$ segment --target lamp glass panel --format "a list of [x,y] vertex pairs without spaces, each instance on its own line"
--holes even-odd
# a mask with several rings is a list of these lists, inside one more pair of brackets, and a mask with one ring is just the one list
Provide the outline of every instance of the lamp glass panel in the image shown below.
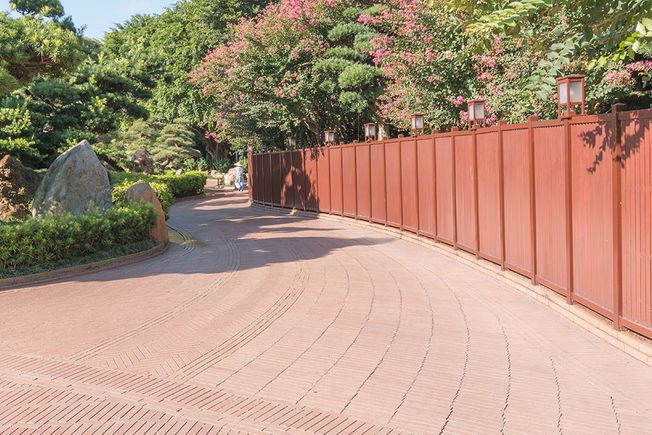
[[570,99],[571,103],[582,103],[582,85],[581,81],[571,81],[570,86]]
[[477,120],[481,120],[485,118],[484,108],[484,104],[480,102],[476,103],[475,102],[475,106],[474,110],[475,114],[475,119]]
[[413,118],[413,129],[419,129],[419,130],[424,128],[424,119],[422,115],[415,115]]
[[474,103],[471,103],[469,104],[468,113],[470,121],[474,121],[475,119],[475,112],[473,108],[474,107]]
[[559,84],[559,91],[558,89],[559,95],[559,103],[563,105],[568,103],[567,94],[568,86],[566,82],[563,82]]

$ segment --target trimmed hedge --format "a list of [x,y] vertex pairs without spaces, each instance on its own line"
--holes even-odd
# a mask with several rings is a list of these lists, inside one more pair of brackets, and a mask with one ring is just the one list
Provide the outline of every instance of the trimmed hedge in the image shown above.
[[155,182],[164,183],[168,188],[170,192],[175,198],[197,195],[203,193],[207,178],[205,173],[197,171],[192,171],[177,175],[168,173],[161,175],[147,175],[140,173],[114,172],[110,174],[111,182],[114,185],[120,185],[126,182],[134,184],[140,181]]
[[[148,183],[155,193],[161,204],[166,216],[167,216],[170,208],[174,200],[174,198],[170,190],[166,184],[160,182],[148,181]],[[127,190],[133,185],[138,184],[127,180],[122,183],[112,187],[112,195],[113,201],[116,206],[121,206],[125,205],[125,198]]]
[[137,203],[122,207],[115,207],[103,212],[95,210],[77,217],[71,214],[51,215],[38,219],[31,219],[20,223],[0,225],[0,275],[8,275],[20,270],[63,260],[92,255],[100,251],[106,251],[116,247],[149,240],[150,230],[155,222],[155,212],[151,204]]

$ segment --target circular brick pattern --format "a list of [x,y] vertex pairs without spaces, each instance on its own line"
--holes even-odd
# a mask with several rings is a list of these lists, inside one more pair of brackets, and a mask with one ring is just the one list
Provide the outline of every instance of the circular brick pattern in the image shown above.
[[131,265],[28,288],[0,292],[0,433],[110,434],[115,433],[324,433],[652,433],[652,369],[588,333],[557,313],[499,281],[432,250],[367,229],[305,216],[290,216],[247,207],[246,197],[233,192],[179,203],[172,208],[170,224],[184,242],[172,246],[164,255]]

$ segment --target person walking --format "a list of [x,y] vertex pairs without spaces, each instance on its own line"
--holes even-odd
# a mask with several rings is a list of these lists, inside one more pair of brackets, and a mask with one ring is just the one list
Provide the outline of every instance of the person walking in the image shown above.
[[235,165],[236,170],[235,173],[235,186],[238,191],[243,191],[245,187],[246,183],[244,175],[244,169],[243,165],[239,162],[238,161]]

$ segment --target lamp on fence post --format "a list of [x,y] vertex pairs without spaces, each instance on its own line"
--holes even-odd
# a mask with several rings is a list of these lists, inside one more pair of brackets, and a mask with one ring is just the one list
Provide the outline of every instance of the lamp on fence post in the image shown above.
[[557,78],[558,112],[558,118],[567,117],[571,117],[577,113],[573,110],[573,106],[580,106],[581,110],[580,114],[585,115],[585,76],[581,75],[567,75],[562,77]]
[[424,116],[421,114],[413,114],[412,117],[412,135],[415,136],[420,135],[418,134],[423,134],[424,128]]
[[289,149],[293,149],[296,148],[296,138],[293,136],[289,136],[287,140],[288,147]]
[[468,106],[469,128],[483,127],[486,126],[486,101],[483,99],[468,100]]
[[326,130],[324,133],[324,140],[325,144],[329,146],[335,144],[335,132],[332,130]]
[[364,123],[365,139],[367,141],[375,141],[376,139],[376,125],[373,123],[366,123],[365,125]]

